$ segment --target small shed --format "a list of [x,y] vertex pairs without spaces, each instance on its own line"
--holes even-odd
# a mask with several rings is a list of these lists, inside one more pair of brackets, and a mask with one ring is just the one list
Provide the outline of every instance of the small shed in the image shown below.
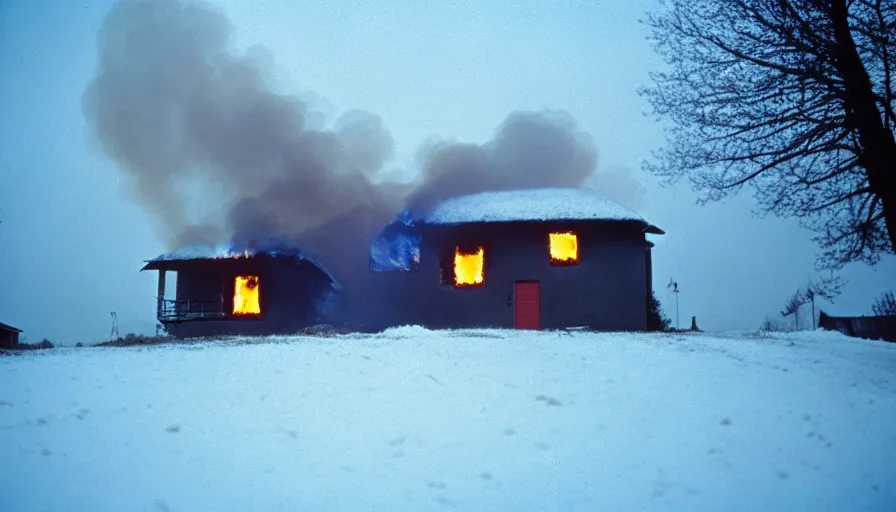
[[[406,223],[407,233],[390,235],[393,251],[378,247],[371,248],[372,270],[376,270],[377,294],[385,296],[376,302],[389,307],[377,309],[376,315],[384,325],[418,324],[433,328],[488,327],[531,329],[554,329],[584,326],[599,330],[645,330],[652,284],[651,243],[645,235],[665,233],[636,214],[590,190],[551,188],[479,193],[445,200],[417,222]],[[419,244],[419,248],[407,249],[408,243]]]
[[0,323],[0,348],[7,349],[15,348],[19,343],[19,334],[24,331],[3,323]]

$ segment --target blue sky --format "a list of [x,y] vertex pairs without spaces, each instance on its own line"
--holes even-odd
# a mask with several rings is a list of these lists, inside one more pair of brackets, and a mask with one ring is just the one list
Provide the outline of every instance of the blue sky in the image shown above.
[[[660,187],[655,179],[637,169],[663,141],[661,124],[644,114],[648,106],[635,92],[662,63],[649,46],[638,20],[657,1],[553,2],[542,5],[514,2],[265,2],[216,1],[235,26],[237,51],[261,45],[269,51],[278,89],[293,93],[312,93],[326,101],[333,115],[354,107],[377,113],[395,138],[396,156],[389,166],[395,176],[411,177],[417,169],[415,154],[423,141],[432,135],[472,142],[486,142],[509,112],[515,110],[564,109],[572,114],[598,147],[598,172],[628,168],[647,190],[640,213],[669,233],[655,239],[654,265],[655,289],[668,311],[674,314],[674,300],[664,285],[673,276],[681,283],[681,323],[695,314],[702,327],[710,330],[755,329],[766,315],[778,312],[791,292],[815,276],[812,236],[791,220],[755,218],[749,194],[699,208],[687,185]],[[22,328],[30,342],[48,338],[57,343],[94,342],[109,337],[111,311],[117,311],[122,332],[154,332],[155,273],[139,273],[142,261],[165,251],[148,215],[132,201],[132,184],[101,151],[82,114],[81,97],[96,68],[96,34],[112,1],[80,2],[9,0],[0,3],[0,200],[0,276],[5,284],[0,300],[0,321]],[[829,311],[839,314],[868,314],[873,298],[896,283],[896,259],[888,257],[875,269],[853,264],[842,272],[848,286]]]

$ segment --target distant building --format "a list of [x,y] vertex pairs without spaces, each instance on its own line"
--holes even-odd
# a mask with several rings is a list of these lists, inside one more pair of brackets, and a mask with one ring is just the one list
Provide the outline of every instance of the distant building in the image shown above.
[[892,342],[896,342],[896,316],[873,316],[851,317],[833,317],[828,315],[822,310],[819,317],[819,327],[828,330],[836,330],[848,336],[877,340],[883,340]]
[[[330,293],[339,288],[336,282],[324,268],[295,246],[279,243],[268,243],[260,247],[190,247],[149,260],[142,270],[159,270],[157,301],[157,318],[170,334],[181,337],[239,334],[263,335],[267,334],[292,333],[320,321]],[[166,298],[167,272],[175,273],[176,284],[173,298]]]
[[24,331],[21,330],[6,324],[0,323],[0,349],[11,349],[17,347],[19,343],[19,334]]
[[405,222],[402,234],[392,225],[383,232],[387,242],[375,241],[371,249],[371,266],[376,284],[365,319],[366,329],[377,329],[392,325],[417,324],[432,328],[483,327],[546,329],[584,326],[600,330],[645,330],[652,283],[651,243],[645,235],[665,233],[634,213],[593,192],[580,189],[535,189],[482,193],[446,200],[418,222]]

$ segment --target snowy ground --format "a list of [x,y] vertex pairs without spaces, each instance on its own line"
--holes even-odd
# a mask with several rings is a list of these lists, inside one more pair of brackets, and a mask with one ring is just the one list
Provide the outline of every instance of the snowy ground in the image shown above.
[[181,511],[212,510],[791,510],[892,510],[896,503],[896,344],[857,340],[826,332],[776,336],[519,333],[508,331],[432,332],[406,327],[379,335],[322,339],[299,337],[124,348],[68,348],[0,358],[0,510]]

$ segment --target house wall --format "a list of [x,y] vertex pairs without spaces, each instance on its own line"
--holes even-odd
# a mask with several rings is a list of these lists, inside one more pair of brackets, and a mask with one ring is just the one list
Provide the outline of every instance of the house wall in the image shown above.
[[[391,325],[418,324],[433,328],[472,327],[513,328],[513,294],[515,281],[532,280],[540,282],[542,328],[549,329],[578,326],[587,326],[600,330],[645,330],[647,321],[648,271],[647,243],[639,226],[626,223],[590,221],[586,222],[481,223],[456,226],[427,226],[423,233],[420,268],[416,271],[374,273],[376,287],[370,303],[389,305],[370,308],[366,320],[368,328],[378,329]],[[482,287],[460,289],[440,284],[440,262],[452,262],[456,245],[472,249],[481,244],[485,251],[485,278]],[[572,266],[553,266],[550,261],[548,235],[552,232],[573,230],[578,236],[580,264]]]
[[0,329],[0,348],[7,349],[13,348],[17,346],[19,341],[19,332],[4,329]]
[[229,318],[221,320],[202,320],[167,323],[168,330],[175,336],[186,337],[237,334],[255,335],[266,334],[294,333],[307,326],[319,321],[314,302],[330,289],[329,279],[311,263],[304,261],[298,264],[289,258],[275,258],[259,256],[247,259],[233,259],[186,261],[170,268],[177,271],[176,300],[219,301],[223,295],[223,309],[226,314],[231,313],[233,306],[234,278],[239,275],[255,275],[259,277],[261,318]]

